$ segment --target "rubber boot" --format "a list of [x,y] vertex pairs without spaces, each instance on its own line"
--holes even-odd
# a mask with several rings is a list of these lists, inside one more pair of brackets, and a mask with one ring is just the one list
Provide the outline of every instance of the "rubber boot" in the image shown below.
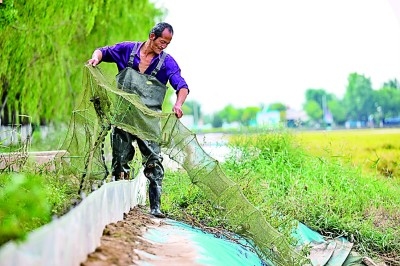
[[159,186],[153,183],[154,184],[150,184],[149,189],[150,212],[150,214],[156,217],[161,218],[165,218],[166,216],[165,214],[161,212],[160,208],[161,202],[161,193],[162,189],[161,186]]

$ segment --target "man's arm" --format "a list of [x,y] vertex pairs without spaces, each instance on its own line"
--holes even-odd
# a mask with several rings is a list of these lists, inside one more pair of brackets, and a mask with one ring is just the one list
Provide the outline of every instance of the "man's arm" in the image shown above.
[[100,63],[100,62],[102,59],[102,52],[98,49],[97,49],[93,52],[91,60],[90,58],[87,63],[90,65],[95,66]]
[[178,119],[182,117],[183,115],[182,106],[185,101],[189,91],[188,90],[187,88],[182,88],[178,91],[177,96],[177,98],[172,110],[175,114]]

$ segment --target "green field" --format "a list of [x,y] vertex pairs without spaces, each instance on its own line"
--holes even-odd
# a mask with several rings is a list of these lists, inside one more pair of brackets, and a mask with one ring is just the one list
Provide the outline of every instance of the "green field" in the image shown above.
[[356,130],[315,131],[300,132],[295,134],[301,145],[309,152],[314,155],[327,158],[332,157],[338,158],[342,161],[356,167],[360,167],[365,173],[372,173],[391,178],[400,178],[400,129],[360,129]]

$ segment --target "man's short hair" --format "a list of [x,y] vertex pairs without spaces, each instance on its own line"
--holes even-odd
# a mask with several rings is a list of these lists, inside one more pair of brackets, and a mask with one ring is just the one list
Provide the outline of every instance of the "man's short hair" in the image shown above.
[[151,30],[149,34],[149,37],[151,33],[154,33],[155,35],[155,39],[158,39],[156,38],[161,37],[162,33],[165,29],[169,29],[168,30],[173,36],[173,28],[169,23],[163,22],[159,22],[161,23],[157,23]]

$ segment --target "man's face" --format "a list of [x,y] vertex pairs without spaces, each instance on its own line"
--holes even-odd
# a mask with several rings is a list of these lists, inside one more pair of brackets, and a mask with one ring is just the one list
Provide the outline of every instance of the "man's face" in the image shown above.
[[150,40],[152,41],[152,45],[151,46],[154,52],[158,54],[160,54],[162,50],[163,50],[168,46],[172,39],[172,34],[167,30],[169,29],[164,29],[164,30],[162,33],[161,37],[157,38],[156,37],[153,32],[150,36]]

